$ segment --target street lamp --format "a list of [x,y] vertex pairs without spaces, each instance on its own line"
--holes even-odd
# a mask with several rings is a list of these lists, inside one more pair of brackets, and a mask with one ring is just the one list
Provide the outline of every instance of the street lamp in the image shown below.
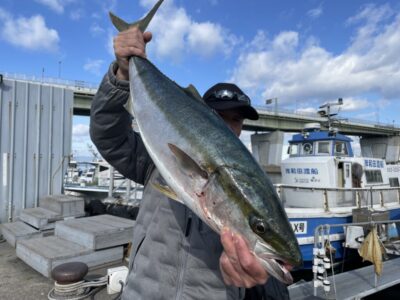
[[58,77],[60,80],[61,74],[61,65],[62,61],[60,61],[62,60],[58,61]]
[[265,102],[266,105],[268,105],[274,102],[274,106],[275,114],[277,114],[278,110],[278,98],[276,97],[274,98],[266,99]]

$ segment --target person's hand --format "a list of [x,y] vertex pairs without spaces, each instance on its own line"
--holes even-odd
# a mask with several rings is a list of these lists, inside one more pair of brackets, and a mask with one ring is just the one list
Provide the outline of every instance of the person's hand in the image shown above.
[[224,250],[220,258],[220,268],[225,284],[240,287],[250,288],[256,285],[265,284],[269,276],[268,274],[257,258],[250,250],[246,242],[243,237],[235,233],[226,228],[224,228],[221,233],[221,240]]
[[143,33],[136,27],[132,27],[125,31],[120,32],[114,39],[114,51],[118,65],[118,69],[116,75],[118,79],[123,80],[129,80],[129,57],[134,56],[146,57],[145,46],[152,38],[151,32],[147,32]]

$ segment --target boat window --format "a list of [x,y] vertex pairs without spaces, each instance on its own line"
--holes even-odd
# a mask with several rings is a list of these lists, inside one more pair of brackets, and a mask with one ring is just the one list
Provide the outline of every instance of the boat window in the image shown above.
[[299,153],[298,144],[291,144],[288,150],[289,152],[288,154],[291,156],[297,156]]
[[382,183],[383,181],[382,174],[380,170],[366,170],[365,172],[367,183]]
[[321,141],[323,142],[318,142],[318,146],[317,153],[320,154],[329,154],[330,152],[329,145],[331,144],[327,141]]
[[302,149],[303,147],[303,154],[308,155],[309,155],[313,153],[313,147],[311,143],[304,143]]
[[399,179],[395,177],[393,178],[389,178],[390,187],[398,187],[400,186],[399,181]]
[[338,155],[348,155],[346,144],[343,142],[338,142],[338,140],[335,144],[335,153],[333,154]]

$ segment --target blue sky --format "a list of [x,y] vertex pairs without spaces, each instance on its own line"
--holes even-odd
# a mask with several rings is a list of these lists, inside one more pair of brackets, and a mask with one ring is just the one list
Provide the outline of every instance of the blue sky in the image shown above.
[[[314,112],[323,102],[335,100],[341,96],[344,100],[341,116],[383,123],[400,125],[400,2],[396,1],[324,0],[251,0],[201,0],[195,1],[165,0],[149,29],[153,34],[153,40],[148,46],[148,57],[167,75],[183,86],[193,83],[202,93],[211,85],[219,81],[234,81],[249,94],[254,104],[262,106],[265,99],[278,97],[278,108]],[[82,80],[97,85],[113,59],[112,38],[116,33],[108,17],[109,9],[125,20],[132,21],[144,15],[156,0],[24,0],[0,0],[0,72],[5,72],[38,76],[52,77],[73,80]],[[74,149],[87,140],[88,122],[83,118],[74,118]]]

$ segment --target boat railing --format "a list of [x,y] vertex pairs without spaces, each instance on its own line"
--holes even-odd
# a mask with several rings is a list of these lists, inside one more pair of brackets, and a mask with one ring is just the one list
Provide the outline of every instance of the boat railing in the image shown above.
[[311,187],[305,187],[281,184],[276,184],[275,186],[278,194],[283,204],[287,208],[322,208],[327,212],[334,208],[352,207],[357,208],[365,207],[384,208],[388,205],[400,204],[400,187],[395,187],[379,186],[359,188],[333,188]]

